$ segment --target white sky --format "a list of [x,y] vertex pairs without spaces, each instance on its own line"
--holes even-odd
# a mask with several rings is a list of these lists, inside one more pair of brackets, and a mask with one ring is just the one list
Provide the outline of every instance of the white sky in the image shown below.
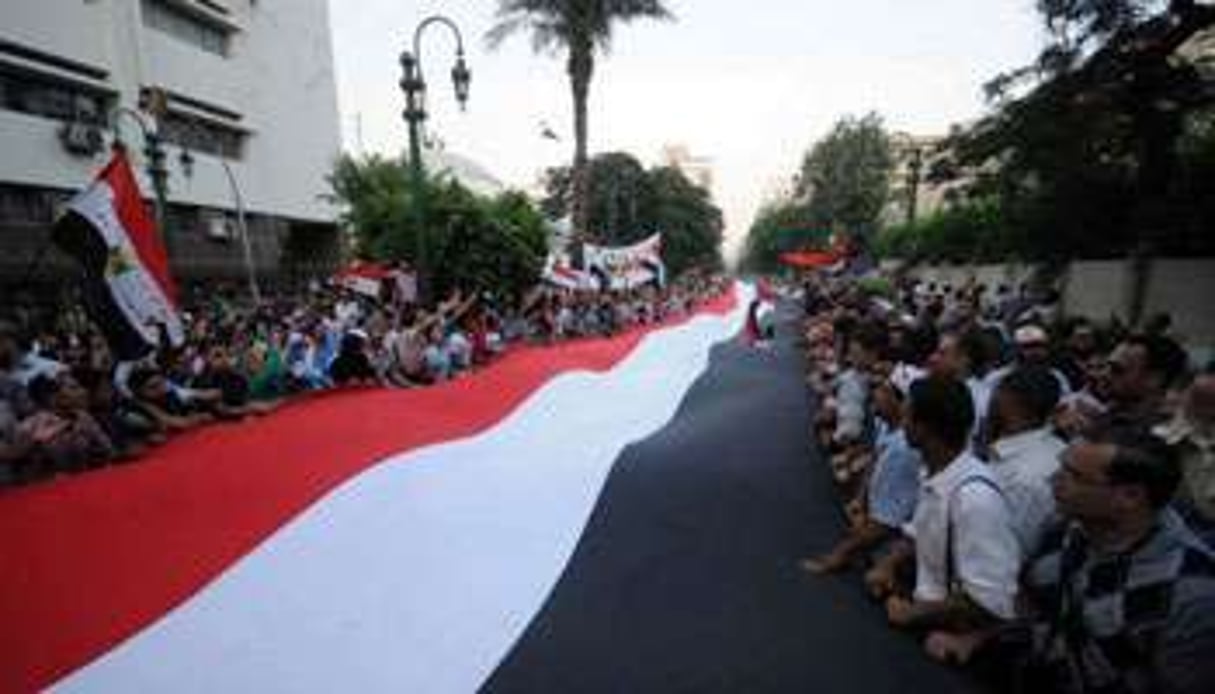
[[[945,133],[949,125],[983,113],[981,85],[998,72],[1031,61],[1042,39],[1031,0],[667,0],[678,20],[619,26],[610,55],[599,57],[590,95],[590,151],[628,150],[649,165],[658,160],[663,144],[681,143],[714,160],[716,202],[726,212],[728,253],[743,239],[758,205],[794,173],[803,153],[840,115],[878,110],[890,129],[925,134]],[[572,155],[571,105],[563,58],[532,52],[529,38],[520,34],[492,52],[483,37],[493,24],[497,0],[330,0],[344,148],[352,152],[401,153],[407,146],[398,60],[420,19],[443,12],[461,27],[473,76],[468,112],[460,114],[450,82],[455,42],[439,25],[426,31],[422,47],[428,85],[429,129],[445,141],[448,149],[473,158],[510,185],[529,188],[542,168],[567,161]],[[540,122],[547,122],[564,138],[560,144],[540,137]]]

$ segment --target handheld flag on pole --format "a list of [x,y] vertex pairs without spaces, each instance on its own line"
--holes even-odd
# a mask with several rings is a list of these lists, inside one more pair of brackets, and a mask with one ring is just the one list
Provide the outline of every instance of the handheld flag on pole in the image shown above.
[[170,274],[167,253],[141,197],[138,185],[124,149],[116,148],[111,159],[91,185],[71,200],[64,215],[56,224],[52,232],[53,242],[82,265],[85,277],[84,299],[86,311],[105,336],[115,357],[120,360],[139,359],[158,345],[163,333],[174,346],[183,343],[183,329],[176,301],[176,289]]

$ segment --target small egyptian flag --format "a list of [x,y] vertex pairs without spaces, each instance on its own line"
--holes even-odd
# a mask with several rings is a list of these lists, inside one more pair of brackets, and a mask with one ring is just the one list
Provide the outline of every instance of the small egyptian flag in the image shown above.
[[55,225],[52,235],[55,244],[78,261],[85,275],[84,298],[86,311],[105,336],[116,360],[135,360],[145,355],[159,344],[163,334],[174,346],[183,343],[183,330],[176,301],[176,290],[170,274],[167,254],[140,194],[138,185],[125,152],[122,148],[115,148],[112,158],[92,184],[70,201],[66,212]]

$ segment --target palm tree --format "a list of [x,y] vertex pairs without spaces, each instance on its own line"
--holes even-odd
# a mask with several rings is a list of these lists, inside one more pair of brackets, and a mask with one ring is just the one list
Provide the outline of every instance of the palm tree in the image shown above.
[[491,46],[500,45],[505,38],[516,33],[529,32],[535,52],[565,52],[574,108],[575,149],[572,169],[573,189],[571,212],[575,238],[582,239],[586,237],[588,216],[587,145],[587,99],[594,68],[595,52],[609,49],[614,25],[639,18],[670,19],[672,15],[659,0],[499,0],[497,23],[486,35]]

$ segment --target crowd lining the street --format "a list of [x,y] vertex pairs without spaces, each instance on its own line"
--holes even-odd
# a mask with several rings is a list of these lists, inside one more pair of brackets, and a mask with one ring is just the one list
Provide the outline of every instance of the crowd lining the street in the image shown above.
[[727,290],[726,278],[692,271],[666,287],[645,286],[625,291],[573,291],[541,286],[516,302],[501,301],[488,294],[453,292],[442,301],[423,307],[394,293],[390,285],[377,300],[336,286],[315,285],[306,292],[270,297],[256,306],[243,306],[219,292],[197,292],[182,312],[186,338],[181,346],[162,345],[137,361],[117,362],[102,335],[77,308],[37,311],[23,305],[8,305],[0,322],[0,486],[26,483],[133,460],[180,432],[217,422],[262,416],[301,394],[336,388],[365,387],[417,388],[458,378],[490,363],[514,345],[608,336],[681,316]]
[[824,574],[860,568],[868,594],[883,604],[890,625],[917,634],[930,657],[970,668],[999,691],[1215,693],[1215,364],[1195,365],[1171,334],[1168,317],[1153,318],[1142,332],[1059,314],[1057,296],[970,284],[954,287],[901,279],[885,299],[866,294],[855,282],[815,279],[802,286],[809,382],[822,402],[812,426],[842,497],[849,526],[833,547],[800,562],[805,572]]

